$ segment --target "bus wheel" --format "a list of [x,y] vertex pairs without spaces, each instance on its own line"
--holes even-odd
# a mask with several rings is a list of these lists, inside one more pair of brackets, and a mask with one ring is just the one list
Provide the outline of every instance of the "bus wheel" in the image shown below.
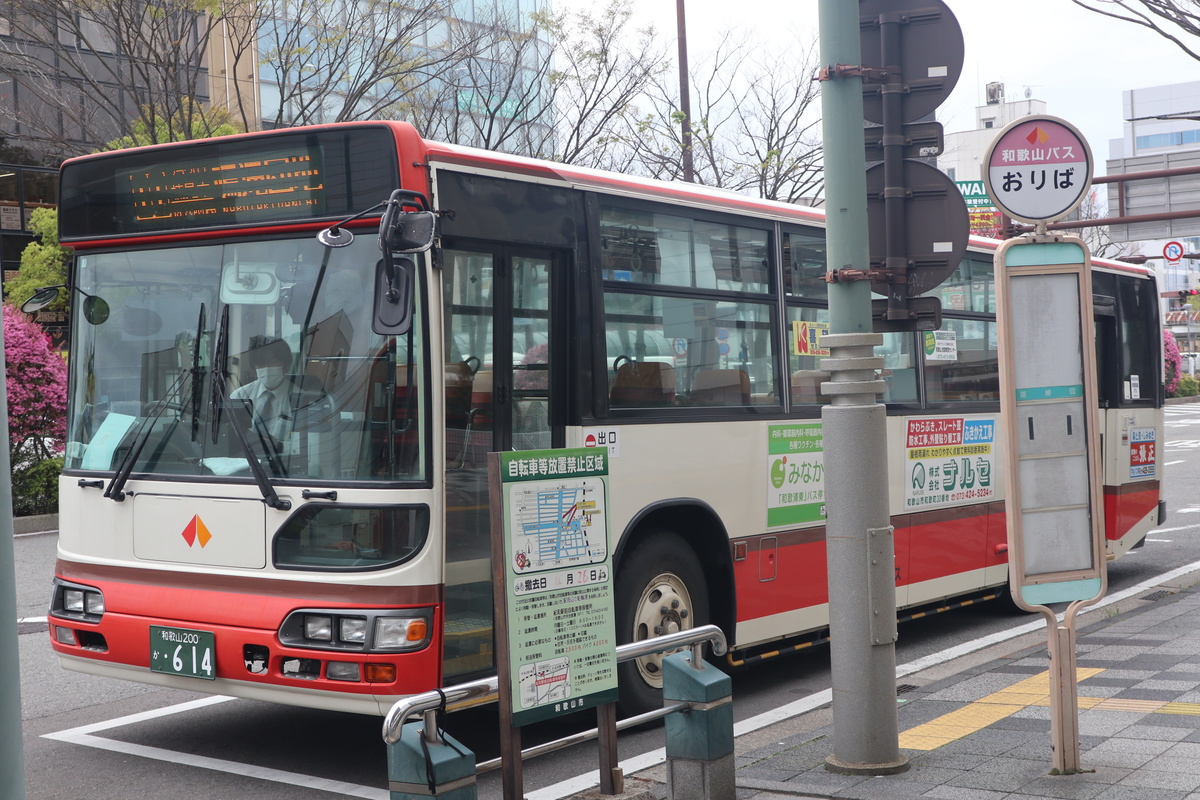
[[[677,534],[663,531],[655,533],[634,547],[623,559],[617,575],[615,608],[618,642],[624,644],[706,624],[709,618],[707,585],[702,567],[692,548]],[[618,670],[621,713],[625,718],[662,707],[662,660],[665,654],[656,654],[620,664]]]

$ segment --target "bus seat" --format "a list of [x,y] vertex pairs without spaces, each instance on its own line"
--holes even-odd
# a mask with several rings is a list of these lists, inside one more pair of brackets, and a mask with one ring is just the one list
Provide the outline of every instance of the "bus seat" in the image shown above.
[[465,428],[468,420],[468,414],[472,405],[472,392],[473,376],[469,364],[464,361],[445,364],[444,381],[446,424],[448,428]]
[[821,383],[830,380],[830,373],[819,370],[796,370],[791,377],[791,393],[793,402],[804,404],[816,404],[828,401],[828,397],[822,394],[820,390]]
[[610,406],[615,407],[652,407],[672,405],[675,399],[676,381],[675,370],[672,365],[660,362],[641,362],[627,361],[618,366],[610,391]]
[[470,408],[468,412],[470,427],[476,430],[490,430],[492,421],[493,388],[493,369],[481,369],[475,373],[472,382],[470,402]]
[[718,406],[729,406],[748,405],[750,398],[750,386],[748,374],[740,369],[707,369],[697,371],[693,379],[690,397],[693,405]]

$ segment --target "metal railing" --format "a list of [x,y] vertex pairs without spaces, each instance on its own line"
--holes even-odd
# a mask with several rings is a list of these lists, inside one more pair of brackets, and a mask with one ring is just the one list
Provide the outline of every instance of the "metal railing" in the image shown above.
[[[496,676],[412,696],[396,702],[385,717],[383,725],[383,739],[389,746],[399,741],[404,724],[412,717],[422,715],[425,723],[423,734],[431,745],[437,741],[436,713],[440,710],[454,711],[498,701],[498,680]],[[723,632],[716,625],[706,625],[619,646],[615,652],[619,663],[659,653],[667,653],[687,647],[692,648],[692,664],[701,664],[704,643],[710,643],[714,655],[721,656],[727,652],[727,643]],[[597,738],[602,734],[598,727],[524,750],[520,755],[525,759]],[[616,722],[617,732],[691,708],[690,703],[680,702]],[[501,759],[496,758],[476,765],[477,774],[500,767]]]

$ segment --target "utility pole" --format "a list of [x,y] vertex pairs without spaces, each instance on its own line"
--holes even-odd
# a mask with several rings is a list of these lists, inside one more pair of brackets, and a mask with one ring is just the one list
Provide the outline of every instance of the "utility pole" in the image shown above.
[[[832,355],[822,363],[832,378],[821,389],[833,399],[822,411],[827,512],[827,550],[833,689],[834,753],[826,761],[830,771],[860,774],[892,774],[908,770],[908,760],[899,753],[895,684],[896,609],[893,540],[889,517],[886,446],[886,408],[876,401],[885,384],[874,372],[883,367],[883,359],[874,357],[874,347],[883,341],[882,335],[873,332],[870,283],[865,280],[829,283],[830,334],[821,339]],[[868,271],[869,257],[861,74],[836,69],[837,65],[862,65],[858,3],[845,0],[819,0],[821,59],[833,75],[822,82],[822,94],[828,269]]]
[[685,11],[685,0],[676,0],[677,10],[677,33],[680,91],[680,109],[682,116],[682,161],[683,181],[695,183],[692,138],[689,84],[687,53]]
[[8,415],[3,330],[0,326],[0,434],[0,521],[0,796],[8,800],[22,800],[26,797],[23,763],[22,716],[20,686],[20,666],[18,645],[15,566],[12,514],[11,465],[9,450]]

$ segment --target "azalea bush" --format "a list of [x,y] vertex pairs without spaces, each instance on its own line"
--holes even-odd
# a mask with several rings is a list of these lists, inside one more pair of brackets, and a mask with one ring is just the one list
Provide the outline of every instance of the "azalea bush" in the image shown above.
[[3,327],[9,424],[9,445],[13,476],[13,513],[18,516],[54,512],[57,506],[57,480],[62,468],[62,453],[66,430],[67,367],[64,357],[54,350],[48,337],[40,327],[19,310],[5,303],[3,307]]
[[1174,336],[1170,330],[1163,328],[1165,388],[1167,398],[1179,396],[1178,392],[1181,375],[1182,358]]

